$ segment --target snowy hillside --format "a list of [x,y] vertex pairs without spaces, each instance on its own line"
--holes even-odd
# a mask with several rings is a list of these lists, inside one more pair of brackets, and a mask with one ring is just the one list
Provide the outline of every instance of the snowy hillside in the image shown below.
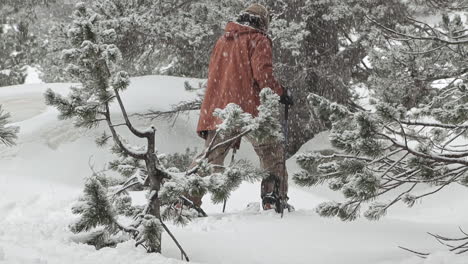
[[[350,223],[318,217],[314,211],[315,206],[322,201],[341,198],[336,194],[321,188],[306,190],[296,187],[291,183],[290,191],[291,203],[299,210],[285,215],[283,219],[271,212],[263,212],[255,208],[245,208],[248,203],[259,202],[259,184],[243,184],[227,203],[227,213],[221,214],[221,206],[211,204],[209,197],[205,197],[203,206],[210,217],[197,219],[185,227],[171,227],[193,262],[202,263],[270,263],[366,264],[415,263],[445,264],[468,263],[465,259],[439,253],[424,261],[396,248],[400,245],[422,251],[436,252],[445,248],[425,234],[429,231],[449,235],[457,234],[457,226],[465,225],[468,215],[464,201],[468,196],[466,189],[454,186],[437,195],[437,199],[429,198],[412,209],[397,207],[390,210],[388,216],[378,222],[370,222],[363,219]],[[163,236],[163,256],[149,255],[129,242],[120,245],[115,249],[108,248],[97,251],[92,247],[75,243],[76,238],[66,227],[75,218],[70,211],[71,205],[81,192],[84,179],[90,175],[90,164],[100,170],[111,157],[105,149],[98,149],[94,143],[94,138],[103,128],[89,130],[76,129],[70,121],[57,121],[57,111],[44,105],[42,94],[48,87],[63,94],[68,92],[70,84],[28,84],[0,88],[0,103],[13,115],[13,120],[21,129],[17,146],[10,148],[0,147],[0,263],[105,263],[179,263],[180,255],[178,249],[167,236]],[[147,76],[133,79],[129,89],[123,94],[124,102],[131,113],[142,112],[149,109],[166,109],[180,101],[196,97],[196,92],[187,92],[184,88],[185,79],[165,76]],[[186,147],[201,147],[203,143],[194,133],[198,113],[180,117],[175,123],[157,120],[153,123],[157,129],[157,146],[160,153],[182,152]],[[326,134],[322,134],[304,146],[304,150],[319,149],[328,147]],[[258,162],[250,145],[243,142],[239,156]],[[292,157],[288,162],[290,175],[297,167]],[[137,126],[148,126],[147,121],[135,119]],[[191,84],[198,87],[198,80],[190,79]]]

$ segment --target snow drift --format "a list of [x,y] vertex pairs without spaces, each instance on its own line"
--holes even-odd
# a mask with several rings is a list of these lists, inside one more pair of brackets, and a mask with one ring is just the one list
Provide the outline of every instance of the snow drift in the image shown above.
[[[254,206],[247,209],[246,204],[259,201],[259,184],[243,184],[228,202],[226,214],[221,213],[222,206],[211,204],[208,196],[204,200],[204,208],[211,216],[197,219],[185,227],[171,227],[193,261],[203,263],[321,263],[325,264],[354,263],[364,264],[415,263],[467,263],[462,259],[439,252],[427,260],[420,260],[396,247],[400,245],[423,251],[436,251],[445,249],[424,233],[428,231],[450,235],[458,233],[457,226],[464,224],[467,216],[464,201],[468,195],[465,188],[455,186],[411,209],[396,206],[386,218],[378,222],[369,222],[363,219],[350,223],[344,223],[334,219],[319,218],[313,210],[318,203],[332,199],[341,199],[338,194],[329,192],[324,188],[305,190],[292,185],[290,192],[291,202],[298,210],[282,218],[271,212],[261,212]],[[44,105],[42,93],[48,88],[65,95],[72,84],[29,84],[0,88],[0,103],[12,114],[15,125],[21,126],[18,145],[12,148],[0,147],[0,262],[13,263],[179,263],[180,253],[167,236],[163,237],[163,256],[146,254],[141,248],[135,248],[130,241],[115,248],[96,251],[93,247],[75,243],[67,225],[76,218],[70,213],[70,206],[80,193],[84,179],[90,175],[90,165],[100,170],[112,157],[106,149],[100,149],[95,146],[94,139],[104,128],[90,130],[76,129],[71,121],[57,121],[57,111]],[[184,82],[189,81],[195,88],[201,80],[159,76],[133,78],[129,89],[122,94],[129,113],[143,112],[149,109],[164,110],[181,101],[195,98],[197,93],[184,90]],[[197,113],[181,116],[174,122],[159,120],[152,122],[157,129],[157,146],[160,153],[182,152],[186,147],[201,149],[203,142],[195,133]],[[326,134],[321,134],[304,146],[303,150],[328,148]],[[258,163],[251,146],[246,142],[238,155]],[[293,158],[287,162],[290,174],[297,168]],[[135,118],[136,126],[149,126],[149,121]],[[123,136],[128,135],[122,128]]]

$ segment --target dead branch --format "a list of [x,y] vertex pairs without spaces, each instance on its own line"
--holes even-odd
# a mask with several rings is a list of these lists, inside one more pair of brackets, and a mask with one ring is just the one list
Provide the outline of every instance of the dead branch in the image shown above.
[[181,253],[185,258],[186,261],[189,262],[189,258],[187,254],[178,241],[167,226],[165,224],[162,220],[163,219],[159,218],[161,224],[165,230],[169,235],[177,246],[181,252]]
[[146,118],[150,120],[161,119],[159,118],[166,119],[177,119],[180,114],[183,114],[192,111],[201,109],[202,98],[197,98],[197,99],[190,101],[184,101],[179,103],[179,104],[172,106],[172,109],[167,111],[151,110],[147,111],[149,112],[136,114],[134,115],[141,118]]

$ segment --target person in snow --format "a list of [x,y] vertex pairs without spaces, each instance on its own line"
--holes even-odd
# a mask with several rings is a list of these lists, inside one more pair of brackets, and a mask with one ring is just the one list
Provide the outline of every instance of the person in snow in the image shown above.
[[[263,6],[258,4],[253,4],[241,13],[235,22],[229,22],[226,27],[224,35],[219,38],[212,52],[210,61],[207,88],[201,109],[197,132],[204,140],[207,148],[211,142],[216,132],[217,126],[222,121],[213,115],[214,110],[218,108],[223,109],[230,103],[234,103],[240,106],[243,111],[258,116],[257,108],[260,104],[259,94],[262,89],[268,87],[278,94],[283,104],[292,104],[291,98],[286,91],[278,82],[273,75],[272,56],[272,42],[267,33],[270,21],[269,11]],[[260,160],[261,167],[271,175],[261,183],[261,194],[263,209],[275,209],[279,212],[280,199],[287,200],[287,190],[288,176],[284,161],[285,149],[282,142],[271,142],[260,144],[247,136],[248,141],[252,144]],[[217,149],[209,155],[208,160],[211,164],[223,165],[230,148],[237,147],[231,145]],[[190,197],[196,206],[201,206],[201,197]],[[222,138],[216,138],[214,145],[221,142]]]

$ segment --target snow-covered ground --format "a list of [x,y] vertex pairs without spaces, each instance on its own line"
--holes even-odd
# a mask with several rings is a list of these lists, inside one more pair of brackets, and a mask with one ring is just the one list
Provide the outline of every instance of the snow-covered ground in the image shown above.
[[[221,205],[213,205],[207,196],[204,200],[204,207],[210,217],[197,219],[185,227],[170,227],[190,256],[192,261],[198,263],[252,263],[385,264],[396,263],[455,264],[468,263],[465,257],[455,257],[442,252],[446,249],[426,235],[427,231],[448,235],[457,234],[457,226],[463,226],[468,215],[465,203],[468,193],[464,188],[454,186],[410,209],[399,206],[390,210],[388,216],[379,222],[370,222],[363,219],[350,223],[343,223],[338,220],[319,218],[314,211],[315,206],[320,202],[341,197],[321,187],[314,189],[302,189],[291,184],[290,191],[291,202],[298,210],[293,213],[287,213],[283,219],[271,212],[265,212],[245,208],[248,203],[259,202],[259,184],[243,184],[228,201],[227,213],[221,214]],[[180,254],[176,247],[166,235],[163,239],[163,256],[146,254],[141,248],[135,248],[131,242],[120,245],[115,249],[104,249],[97,251],[92,247],[75,243],[73,234],[66,227],[76,217],[70,213],[70,206],[80,193],[84,179],[90,175],[90,164],[99,170],[113,157],[106,150],[97,148],[94,143],[94,138],[104,127],[89,131],[75,128],[70,121],[57,121],[57,110],[44,106],[42,94],[48,87],[66,95],[70,84],[28,84],[23,86],[0,87],[0,103],[12,113],[14,122],[21,127],[18,145],[12,148],[0,147],[0,263],[105,263],[179,263]],[[123,96],[129,112],[140,112],[149,109],[168,109],[172,104],[195,97],[196,92],[186,92],[184,88],[185,79],[162,76],[147,76],[132,79],[132,84]],[[156,120],[158,149],[162,153],[182,152],[187,147],[201,147],[203,143],[194,133],[198,115],[194,114],[179,117],[175,123]],[[400,245],[422,251],[437,252],[427,260],[422,260],[396,248]],[[326,134],[321,134],[304,146],[303,150],[319,149],[328,147]],[[258,162],[250,145],[244,143],[238,156]],[[291,175],[297,168],[293,158],[287,163]],[[149,126],[148,121],[135,119],[136,125]],[[198,79],[189,81],[196,86]],[[122,130],[124,136],[130,135]]]

